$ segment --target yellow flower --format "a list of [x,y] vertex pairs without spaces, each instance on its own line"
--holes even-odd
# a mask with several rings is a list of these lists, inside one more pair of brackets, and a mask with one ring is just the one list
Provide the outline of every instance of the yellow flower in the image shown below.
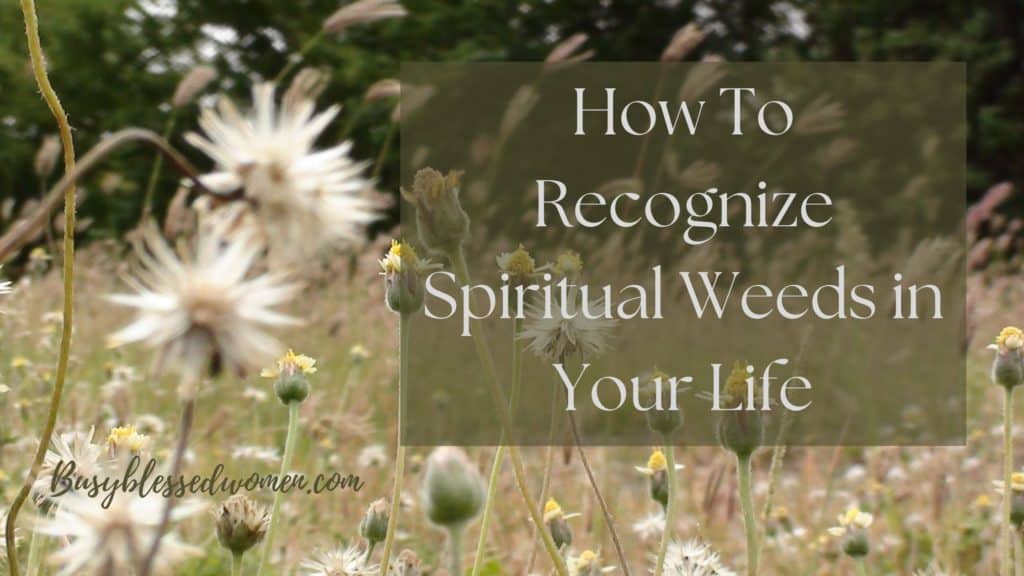
[[[1014,492],[1024,492],[1024,472],[1014,472],[1011,477],[1011,490]],[[993,486],[996,492],[1000,494],[1004,493],[1004,482],[1000,481],[993,481]]]
[[528,280],[535,274],[536,270],[535,261],[527,250],[520,244],[517,249],[512,252],[500,254],[497,258],[497,265],[501,271],[508,274],[511,279],[522,281]]
[[996,339],[996,346],[1002,351],[1020,350],[1024,346],[1024,332],[1019,328],[1012,326],[1007,326],[1002,329]]
[[546,523],[556,518],[563,516],[563,511],[561,507],[554,498],[549,498],[544,507],[543,520]]
[[31,362],[26,358],[21,356],[17,356],[11,359],[10,367],[13,369],[27,367]]
[[972,507],[976,509],[983,510],[989,509],[993,507],[993,503],[991,499],[988,495],[983,493],[978,495],[972,504]]
[[829,534],[836,536],[842,536],[851,531],[859,529],[867,529],[873,522],[873,515],[863,512],[855,506],[851,506],[842,514],[838,516],[838,525],[828,529]]
[[117,427],[113,428],[108,436],[107,442],[109,447],[116,448],[126,448],[131,452],[136,453],[145,450],[149,445],[150,441],[147,435],[138,433],[134,424],[129,426]]
[[298,373],[309,375],[317,372],[316,364],[316,360],[305,355],[297,354],[290,348],[286,355],[277,361],[277,368],[267,368],[262,370],[260,376],[266,378],[276,378],[283,373],[293,374]]
[[738,401],[747,397],[748,393],[748,386],[747,379],[749,375],[743,364],[737,361],[734,365],[727,379],[724,392],[731,401]]
[[559,254],[554,265],[554,269],[559,273],[563,275],[569,275],[578,273],[582,270],[583,264],[580,255],[574,251],[568,250]]
[[648,468],[655,472],[667,469],[667,459],[661,450],[654,450],[648,461]]
[[385,274],[400,274],[403,269],[403,264],[407,265],[414,269],[418,266],[419,262],[418,256],[414,248],[410,244],[397,240],[393,239],[389,250],[386,256],[378,261]]

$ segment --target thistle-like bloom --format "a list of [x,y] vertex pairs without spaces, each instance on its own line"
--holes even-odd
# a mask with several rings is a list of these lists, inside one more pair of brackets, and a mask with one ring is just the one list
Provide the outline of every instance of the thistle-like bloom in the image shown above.
[[52,439],[50,448],[46,453],[39,477],[34,485],[34,490],[39,496],[50,498],[54,492],[54,474],[58,473],[58,465],[64,467],[73,462],[76,477],[82,478],[103,477],[110,468],[111,460],[103,444],[93,443],[94,429],[90,429],[88,433],[80,432],[71,432],[58,435]]
[[[80,495],[70,495],[61,501],[54,517],[42,520],[38,529],[39,533],[71,541],[50,557],[50,563],[61,567],[58,574],[64,576],[91,574],[132,574],[143,560],[143,556],[158,531],[165,500],[157,495],[142,499],[130,493],[118,492],[108,509],[102,508],[101,500]],[[167,533],[163,538],[161,547],[153,565],[155,574],[171,574],[175,565],[188,558],[201,553],[200,549],[185,544],[173,533]],[[174,508],[171,519],[176,522],[194,515],[204,507],[196,501],[182,501]]]
[[[580,290],[571,290],[565,302],[555,302],[551,307],[550,314],[546,313],[543,305],[534,305],[529,307],[527,320],[519,338],[527,341],[527,348],[537,355],[550,361],[557,362],[577,352],[586,358],[593,358],[601,355],[608,350],[611,329],[617,324],[615,320],[602,317],[589,318],[581,312]],[[589,304],[589,310],[603,310],[603,300],[599,298]]]
[[298,324],[297,320],[273,309],[290,300],[300,291],[298,284],[286,283],[284,277],[274,274],[264,274],[250,277],[250,272],[261,250],[249,233],[243,233],[226,242],[214,227],[199,237],[195,256],[180,260],[155,229],[149,227],[137,252],[142,265],[132,284],[135,294],[118,294],[110,297],[111,302],[136,309],[138,314],[134,322],[109,337],[111,347],[140,342],[158,350],[157,373],[168,368],[179,372],[186,387],[181,391],[186,397],[195,393],[194,388],[206,368],[223,366],[240,374],[264,364],[267,359],[274,357],[280,348],[278,342],[266,332],[266,328]]
[[254,108],[248,117],[241,115],[229,100],[221,99],[217,112],[205,109],[198,121],[206,137],[191,133],[186,136],[187,141],[208,155],[216,164],[216,170],[201,177],[202,184],[217,194],[231,194],[240,190],[253,209],[255,224],[268,241],[272,259],[281,262],[300,262],[328,245],[361,240],[364,226],[380,217],[373,202],[363,194],[372,184],[362,175],[369,162],[355,162],[350,158],[351,140],[324,150],[316,150],[315,141],[341,110],[337,105],[315,115],[315,103],[308,99],[287,99],[279,108],[275,105],[273,84],[265,83],[253,88]]
[[[655,449],[649,458],[646,467],[636,466],[633,468],[649,478],[649,494],[654,501],[660,504],[663,508],[667,508],[669,496],[668,489],[668,464],[667,459],[661,450]],[[680,464],[675,464],[675,471],[683,470],[686,467]]]
[[735,576],[735,572],[722,564],[719,555],[707,544],[697,539],[693,539],[686,542],[674,541],[670,543],[665,557],[664,572],[665,576]]
[[264,368],[259,375],[264,378],[276,378],[283,374],[298,374],[309,375],[317,373],[316,360],[308,356],[296,353],[290,348],[284,357],[279,359],[276,364],[276,368]]
[[393,239],[389,250],[385,257],[378,261],[385,279],[385,302],[392,311],[402,314],[411,314],[417,312],[423,304],[423,286],[425,274],[441,266],[433,263],[428,259],[421,259],[411,244]]
[[265,508],[244,495],[236,494],[227,499],[214,513],[216,521],[216,532],[218,539],[223,546],[234,554],[241,555],[263,540],[269,528],[270,520],[270,515]]
[[520,244],[517,249],[511,252],[499,254],[496,260],[500,272],[508,275],[509,281],[514,285],[523,285],[531,283],[536,275],[547,267],[537,268],[534,259],[526,249]]
[[1024,331],[1014,326],[1007,326],[1002,329],[993,344],[987,347],[996,352],[991,371],[991,377],[994,383],[1009,389],[1019,385],[1024,381],[1024,340]]
[[376,576],[381,572],[377,565],[367,565],[365,561],[365,553],[356,546],[346,548],[317,554],[314,558],[303,562],[300,567],[304,572],[304,576]]

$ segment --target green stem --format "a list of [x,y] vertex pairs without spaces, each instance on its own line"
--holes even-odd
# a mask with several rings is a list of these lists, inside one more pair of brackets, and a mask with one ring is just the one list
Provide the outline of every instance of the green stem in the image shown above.
[[855,565],[856,571],[858,576],[867,576],[868,572],[866,565],[866,561],[862,558],[855,561]]
[[273,81],[275,84],[280,82],[299,64],[303,61],[308,52],[318,44],[323,39],[323,30],[320,31],[304,43],[299,52],[290,57],[286,64],[275,77]]
[[39,537],[39,532],[33,531],[30,541],[29,554],[28,558],[26,576],[36,576],[39,574],[39,570],[42,557],[42,538]]
[[404,475],[405,457],[405,447],[402,441],[402,434],[404,403],[403,396],[407,389],[409,372],[408,368],[410,333],[410,315],[402,313],[400,317],[400,360],[398,392],[397,430],[396,466],[394,482],[390,505],[389,518],[381,565],[384,573],[388,572],[400,510],[402,484]]
[[[489,387],[501,422],[502,428],[508,435],[513,444],[509,446],[509,454],[512,462],[515,482],[533,523],[541,538],[547,552],[556,571],[559,576],[570,576],[565,562],[554,543],[550,534],[544,528],[543,517],[539,507],[531,495],[519,447],[514,444],[516,437],[511,426],[512,420],[502,392],[493,358],[479,326],[479,321],[474,321],[474,327],[472,334],[477,355],[485,370]],[[471,281],[463,250],[459,246],[450,257],[454,273],[462,285],[470,285]]]
[[1012,558],[1012,536],[1011,517],[1012,499],[1013,449],[1013,387],[1005,387],[1003,417],[1003,448],[1004,456],[1003,477],[1002,530],[1003,548],[1001,556],[1002,557],[1003,573],[1008,576],[1012,574],[1013,567]]
[[397,130],[398,122],[390,122],[386,136],[378,155],[371,176],[371,180],[376,180],[381,174],[384,162],[386,158]]
[[743,455],[737,454],[737,468],[739,485],[740,499],[744,520],[744,524],[746,535],[747,563],[747,576],[755,576],[757,573],[758,558],[757,535],[757,527],[754,514],[751,485],[751,454]]
[[[294,454],[298,431],[298,420],[299,402],[290,402],[288,406],[288,426],[284,453],[278,478],[283,479],[288,472]],[[264,568],[268,563],[270,554],[273,548],[275,537],[280,524],[280,511],[283,498],[283,492],[277,490],[273,500],[270,526],[262,550],[256,576],[262,574]]]
[[[156,189],[162,169],[164,159],[162,154],[157,154],[154,159],[147,184],[144,200],[142,215],[144,221],[152,215],[152,207]],[[165,123],[162,138],[167,141],[176,123],[176,116],[177,108],[173,108]]]
[[[488,530],[497,491],[498,479],[504,458],[504,432],[496,450],[488,483],[488,487],[484,511],[472,569],[472,576],[479,576],[483,564],[485,547],[488,534]],[[512,320],[512,350],[513,384],[511,404],[514,413],[517,405],[521,382],[521,354],[522,348],[517,339],[519,328],[519,319],[515,317]]]
[[664,451],[666,456],[667,464],[668,498],[665,513],[665,526],[658,552],[654,573],[655,576],[660,576],[663,574],[665,558],[669,544],[673,536],[673,530],[677,506],[675,501],[676,497],[676,475],[675,471],[676,467],[674,456],[674,448],[671,444],[666,434]]
[[238,553],[232,553],[231,570],[232,576],[242,576],[242,563],[243,555]]
[[462,525],[453,527],[449,531],[449,544],[450,548],[449,552],[450,556],[449,561],[449,576],[462,576],[461,562],[462,558],[462,544],[464,529]]
[[[5,539],[8,556],[9,571],[12,576],[19,575],[15,541],[15,530],[18,515],[29,495],[32,486],[37,478],[54,430],[63,395],[69,360],[73,322],[73,318],[76,188],[72,185],[65,190],[64,197],[65,212],[63,270],[63,323],[57,369],[46,422],[30,469],[19,492],[10,506],[5,529]],[[33,0],[21,0],[20,5],[24,20],[27,40],[33,72],[41,93],[58,125],[63,151],[65,174],[72,172],[75,167],[75,156],[72,132],[65,112],[55,91],[49,81],[38,28],[38,21]]]

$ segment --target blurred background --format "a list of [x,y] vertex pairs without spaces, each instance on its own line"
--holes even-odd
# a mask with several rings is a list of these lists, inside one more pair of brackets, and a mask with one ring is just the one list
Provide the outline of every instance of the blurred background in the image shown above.
[[[1020,74],[1024,50],[1024,3],[1007,1],[937,3],[908,0],[750,2],[665,0],[405,0],[409,16],[351,28],[318,41],[324,20],[342,5],[336,0],[47,0],[38,7],[50,70],[74,128],[80,155],[108,132],[133,124],[164,132],[172,115],[171,98],[180,80],[198,64],[214,66],[218,75],[204,94],[228,93],[247,103],[250,77],[273,79],[295,54],[307,47],[302,65],[320,67],[331,76],[321,103],[340,102],[346,107],[337,123],[354,139],[356,158],[382,158],[379,190],[394,194],[399,186],[398,153],[379,154],[390,130],[391,101],[361,104],[366,89],[380,78],[397,77],[401,61],[471,61],[542,60],[559,41],[581,32],[590,36],[584,48],[595,50],[594,61],[657,60],[677,29],[695,22],[707,35],[686,60],[716,55],[732,61],[950,60],[968,63],[968,201],[973,201],[999,181],[1020,182],[1024,166],[1014,158],[1024,139],[1024,89]],[[0,228],[6,228],[38,198],[43,183],[33,167],[35,156],[54,125],[31,80],[18,10],[9,1],[0,19],[0,86],[0,200],[5,202]],[[138,223],[150,174],[149,151],[138,149],[123,153],[89,178],[84,187],[90,199],[81,203],[85,239],[119,237]],[[176,110],[172,141],[202,168],[207,165],[181,137],[195,126],[197,99]],[[163,169],[154,192],[154,209],[159,218],[166,210],[177,188],[177,175]],[[1002,208],[1019,211],[1024,205],[1011,199]]]

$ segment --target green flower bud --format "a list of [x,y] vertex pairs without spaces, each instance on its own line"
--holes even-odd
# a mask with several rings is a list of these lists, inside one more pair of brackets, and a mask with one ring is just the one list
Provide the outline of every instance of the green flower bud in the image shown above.
[[[684,418],[682,412],[677,405],[675,410],[671,409],[672,392],[671,387],[674,383],[669,375],[656,369],[650,375],[643,391],[647,407],[653,407],[645,411],[645,416],[648,428],[653,431],[667,437],[683,425]],[[660,406],[662,409],[654,409],[653,406]]]
[[274,384],[275,393],[283,405],[288,405],[293,402],[300,403],[304,401],[309,395],[310,387],[308,380],[302,373],[297,374],[283,374],[278,377]]
[[1024,522],[1024,492],[1013,490],[1011,495],[1010,504],[1011,509],[1010,514],[1011,523],[1019,530]]
[[244,495],[238,494],[229,498],[215,510],[214,515],[216,519],[216,534],[221,545],[236,555],[241,555],[262,541],[269,527],[270,516],[264,508]]
[[1020,385],[1024,380],[1024,358],[1022,358],[1022,347],[1024,347],[1024,332],[1015,327],[1010,326],[1002,329],[995,343],[989,347],[997,352],[993,362],[991,376],[994,383],[1008,389]]
[[286,406],[293,402],[301,403],[309,396],[310,386],[307,376],[317,372],[316,360],[310,357],[296,353],[290,348],[286,355],[279,359],[275,368],[264,369],[260,375],[265,378],[273,378],[275,392],[282,403]]
[[748,457],[762,445],[764,433],[764,420],[759,411],[736,411],[723,414],[718,423],[717,432],[719,442],[721,446],[741,457]]
[[668,503],[669,497],[667,477],[667,470],[661,470],[653,473],[649,478],[649,493],[652,499],[666,509]]
[[389,520],[389,507],[386,499],[379,499],[371,503],[359,526],[360,535],[372,545],[374,545],[385,540],[387,532]]
[[445,175],[431,168],[425,168],[416,173],[411,191],[403,190],[403,196],[417,207],[416,219],[421,241],[428,249],[446,254],[452,254],[458,250],[469,237],[469,219],[462,207],[459,198],[461,172],[452,171]]
[[433,451],[427,460],[422,498],[428,519],[436,525],[450,529],[459,527],[471,520],[479,513],[484,499],[484,486],[478,471],[469,461],[464,452],[455,447],[440,447]]
[[869,553],[869,543],[867,535],[864,530],[854,530],[845,535],[842,542],[842,549],[845,554],[853,558],[861,558],[865,556]]

